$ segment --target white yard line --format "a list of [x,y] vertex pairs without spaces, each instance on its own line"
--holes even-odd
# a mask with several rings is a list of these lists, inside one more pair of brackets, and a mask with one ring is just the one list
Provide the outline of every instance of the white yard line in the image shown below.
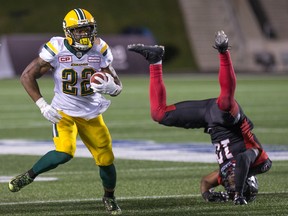
[[[44,204],[51,203],[69,203],[78,202],[97,201],[102,201],[102,198],[92,198],[88,199],[77,199],[57,200],[38,200],[34,201],[18,202],[5,202],[0,203],[0,206],[17,205],[36,204],[41,204],[46,203]],[[155,196],[148,196],[128,197],[117,197],[117,200],[123,200],[121,201],[130,200],[144,200],[153,199],[155,200],[160,199],[179,198],[199,197],[202,195],[198,194],[191,194],[187,195],[175,195]],[[279,192],[260,192],[257,194],[264,194],[262,195],[269,194],[287,194],[288,192],[288,191],[281,191]]]
[[[113,150],[116,158],[119,159],[147,160],[160,161],[191,162],[216,163],[216,159],[214,147],[210,144],[205,143],[192,143],[188,144],[176,143],[157,143],[152,141],[114,140],[113,145]],[[54,149],[54,143],[51,141],[14,140],[13,140],[0,140],[0,154],[36,155],[42,155],[51,150]],[[278,160],[288,160],[288,146],[284,146],[266,145],[265,148],[271,160],[275,161]],[[91,157],[91,154],[79,139],[77,143],[76,157]]]

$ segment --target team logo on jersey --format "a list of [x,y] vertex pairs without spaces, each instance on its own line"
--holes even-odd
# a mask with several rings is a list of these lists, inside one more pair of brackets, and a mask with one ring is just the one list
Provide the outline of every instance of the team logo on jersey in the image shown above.
[[83,55],[83,53],[81,52],[76,52],[76,54],[77,58],[81,58]]
[[100,57],[98,56],[89,56],[88,58],[88,62],[97,63],[101,62],[100,61]]
[[58,58],[59,62],[63,62],[61,63],[66,62],[72,62],[72,56],[70,55],[66,55],[68,56],[59,56]]

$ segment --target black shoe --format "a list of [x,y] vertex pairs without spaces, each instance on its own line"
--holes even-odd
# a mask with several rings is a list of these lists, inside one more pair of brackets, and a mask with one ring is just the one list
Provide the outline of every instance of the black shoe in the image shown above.
[[122,213],[122,212],[119,206],[118,205],[116,200],[115,197],[111,198],[107,197],[103,197],[103,199],[102,200],[105,207],[106,211],[112,215],[121,215]]
[[237,205],[246,205],[247,203],[246,198],[243,196],[235,196],[234,200],[234,204]]
[[127,47],[129,51],[133,51],[140,54],[145,57],[146,60],[151,64],[152,64],[156,63],[160,61],[164,55],[164,46],[157,46],[159,45],[152,46],[141,44],[131,44]]
[[29,175],[27,171],[26,173],[21,174],[15,177],[10,181],[8,186],[10,191],[13,192],[17,192],[23,188],[24,187],[33,182],[34,178],[33,180]]
[[228,50],[229,46],[228,45],[228,38],[226,34],[225,34],[223,30],[219,31],[215,34],[215,45],[213,47],[218,50],[218,52],[223,54],[224,53]]

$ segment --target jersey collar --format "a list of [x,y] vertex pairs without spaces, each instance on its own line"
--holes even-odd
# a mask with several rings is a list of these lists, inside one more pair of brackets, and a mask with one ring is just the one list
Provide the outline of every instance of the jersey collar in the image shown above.
[[64,43],[65,47],[79,59],[83,57],[82,56],[86,54],[90,49],[83,51],[79,51],[75,50],[72,46],[69,45],[71,44],[69,44],[67,39],[64,39]]

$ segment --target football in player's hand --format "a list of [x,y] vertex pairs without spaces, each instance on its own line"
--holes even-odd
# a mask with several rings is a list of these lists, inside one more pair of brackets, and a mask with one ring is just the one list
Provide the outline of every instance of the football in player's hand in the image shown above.
[[91,76],[90,81],[90,83],[98,84],[96,85],[102,84],[108,81],[108,77],[107,77],[105,72],[96,72]]

